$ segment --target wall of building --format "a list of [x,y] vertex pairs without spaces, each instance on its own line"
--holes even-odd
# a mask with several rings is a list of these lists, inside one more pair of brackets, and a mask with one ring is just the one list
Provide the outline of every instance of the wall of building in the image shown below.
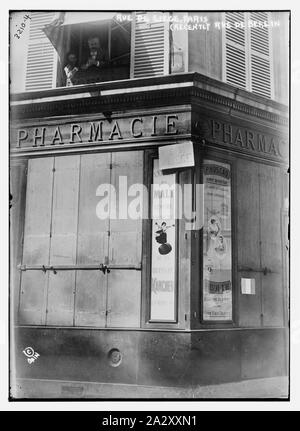
[[290,45],[289,32],[290,16],[289,12],[272,12],[272,16],[274,20],[280,23],[280,27],[275,27],[271,29],[273,44],[273,59],[274,81],[275,100],[288,105],[289,101],[289,69]]
[[[253,378],[287,374],[287,292],[285,238],[285,219],[287,188],[286,183],[288,152],[286,107],[242,91],[235,91],[232,86],[195,74],[187,74],[146,80],[123,82],[120,89],[120,83],[96,85],[87,91],[84,100],[76,88],[55,90],[38,95],[49,100],[38,104],[23,103],[22,97],[31,98],[32,94],[14,97],[19,107],[13,108],[12,141],[12,157],[17,165],[23,158],[40,156],[43,160],[60,159],[61,167],[65,156],[70,160],[81,156],[94,160],[93,153],[121,155],[126,162],[124,166],[119,158],[117,165],[123,167],[122,173],[130,172],[137,149],[156,156],[158,146],[189,140],[193,142],[195,150],[197,179],[201,180],[201,165],[204,157],[221,160],[231,165],[232,179],[233,266],[234,320],[225,322],[202,322],[200,313],[202,288],[201,229],[189,232],[180,221],[179,240],[179,303],[178,322],[164,322],[148,323],[148,299],[151,285],[148,278],[142,278],[141,323],[125,328],[119,320],[118,327],[108,328],[104,323],[75,327],[67,322],[51,320],[51,326],[26,320],[16,322],[14,347],[12,356],[16,364],[15,370],[17,378],[104,382],[170,386],[218,383]],[[25,200],[18,200],[26,186],[25,162],[21,168],[13,168],[12,179],[15,210],[14,265],[20,262],[23,247],[21,239]],[[149,276],[151,243],[144,225],[144,233],[139,240],[144,245],[142,268]],[[255,295],[241,295],[240,276],[255,278]],[[28,364],[21,351],[33,342],[39,356],[34,365]],[[103,121],[103,141],[95,136],[89,141],[91,121]],[[180,184],[190,183],[193,175],[191,169],[178,172]],[[138,117],[144,136],[133,136],[132,121]],[[142,159],[151,180],[152,169],[148,158],[139,154],[140,168]],[[20,285],[16,277],[13,288],[15,305],[17,310]],[[36,283],[30,295],[30,305],[36,306],[35,291],[39,293],[41,285]],[[94,192],[89,190],[90,181],[86,177],[85,199],[90,192],[90,201],[97,202]],[[41,185],[46,173],[41,169],[35,180],[35,186]],[[116,302],[126,296],[126,291],[132,287],[129,282],[124,291],[119,290]],[[65,316],[61,299],[58,307],[51,309],[59,312],[59,318]],[[99,96],[108,86],[114,90],[113,94]],[[58,125],[63,138],[53,141]],[[65,173],[60,178],[60,186],[70,179]],[[156,132],[153,137],[153,116],[157,117]],[[168,115],[177,123],[170,130]],[[70,206],[60,193],[60,204]],[[122,256],[126,256],[126,246],[122,240]],[[74,136],[74,128],[81,131],[81,137]],[[123,136],[116,132],[115,120],[118,124]],[[136,164],[133,176],[141,173]],[[60,385],[60,396],[67,395]],[[90,253],[88,246],[82,256]],[[45,140],[41,137],[45,127]]]
[[188,31],[188,72],[197,72],[214,79],[222,80],[223,67],[222,64],[222,31],[214,28],[214,23],[222,20],[222,14],[218,12],[210,13],[196,14],[200,17],[203,16],[207,17],[208,22],[211,23],[209,30],[198,30]]
[[[218,12],[212,12],[208,13],[196,14],[199,18],[205,16],[210,24],[209,30],[191,30],[187,31],[188,47],[188,71],[200,73],[204,75],[221,81],[224,80],[225,59],[224,40],[224,29],[217,26],[220,23],[224,23],[224,13]],[[271,66],[273,78],[273,99],[282,103],[288,104],[289,72],[289,12],[273,12],[269,14],[270,23],[274,24],[269,28],[271,44],[270,45],[271,59],[272,63]],[[193,16],[194,12],[189,15]]]

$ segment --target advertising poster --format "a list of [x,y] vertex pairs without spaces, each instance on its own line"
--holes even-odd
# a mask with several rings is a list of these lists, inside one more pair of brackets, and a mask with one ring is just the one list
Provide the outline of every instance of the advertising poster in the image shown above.
[[163,175],[158,166],[158,160],[154,160],[153,170],[152,211],[152,254],[151,277],[151,320],[161,320],[174,321],[176,317],[175,314],[175,268],[176,246],[175,205],[176,196],[175,181],[175,174]]
[[204,162],[203,172],[204,180],[205,207],[204,212],[205,222],[203,236],[203,261],[204,265],[203,296],[203,320],[232,320],[232,284],[231,261],[231,202],[230,165],[208,161]]

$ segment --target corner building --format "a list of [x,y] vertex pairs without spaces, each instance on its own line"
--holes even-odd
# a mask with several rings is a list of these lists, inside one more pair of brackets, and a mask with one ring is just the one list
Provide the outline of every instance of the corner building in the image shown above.
[[[12,80],[11,109],[10,164],[12,204],[11,211],[11,300],[12,336],[11,368],[12,396],[16,398],[63,398],[100,397],[103,384],[138,385],[136,391],[145,386],[183,388],[288,375],[288,215],[289,191],[288,46],[289,12],[141,12],[123,13],[30,12],[22,75],[18,82]],[[126,192],[135,185],[164,184],[190,185],[184,195],[186,212],[197,217],[169,217],[165,222],[151,218],[155,206],[153,194],[142,194],[143,218],[120,217],[120,208],[127,208],[136,196]],[[84,61],[89,35],[98,36],[109,61],[105,67],[87,72],[79,70],[68,87],[63,70],[67,52],[75,52],[79,62]],[[103,197],[100,185],[111,184],[116,192],[106,194],[109,217],[101,218],[97,210]],[[171,206],[176,210],[182,203],[182,195],[174,191],[171,195]],[[23,350],[29,346],[40,355],[31,364]],[[189,29],[187,24],[210,24],[209,29]],[[120,387],[117,398],[125,398],[130,394]],[[175,15],[183,25],[175,27]],[[119,177],[126,177],[126,189]]]

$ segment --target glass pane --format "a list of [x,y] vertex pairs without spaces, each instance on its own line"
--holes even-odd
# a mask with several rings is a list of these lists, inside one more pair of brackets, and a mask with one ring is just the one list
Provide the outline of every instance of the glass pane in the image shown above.
[[175,184],[176,178],[175,174],[163,175],[158,166],[158,160],[154,160],[153,169],[152,211],[152,248],[151,271],[151,308],[150,319],[162,321],[174,321],[176,317],[175,314],[175,281],[176,237],[175,215],[176,195],[176,188]]
[[226,320],[232,320],[232,270],[231,247],[231,178],[230,165],[209,160],[205,160],[203,166],[204,202],[203,254],[203,320],[215,321]]

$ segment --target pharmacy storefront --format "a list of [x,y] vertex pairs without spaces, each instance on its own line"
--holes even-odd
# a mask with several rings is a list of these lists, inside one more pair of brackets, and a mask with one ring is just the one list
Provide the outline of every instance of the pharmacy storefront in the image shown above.
[[12,355],[16,370],[12,377],[17,397],[34,397],[45,396],[74,397],[91,396],[91,383],[112,383],[160,386],[192,386],[254,378],[286,375],[288,360],[287,351],[288,257],[287,253],[288,193],[288,114],[283,105],[262,98],[194,73],[154,78],[127,80],[12,95],[11,154],[11,307],[15,345]]

